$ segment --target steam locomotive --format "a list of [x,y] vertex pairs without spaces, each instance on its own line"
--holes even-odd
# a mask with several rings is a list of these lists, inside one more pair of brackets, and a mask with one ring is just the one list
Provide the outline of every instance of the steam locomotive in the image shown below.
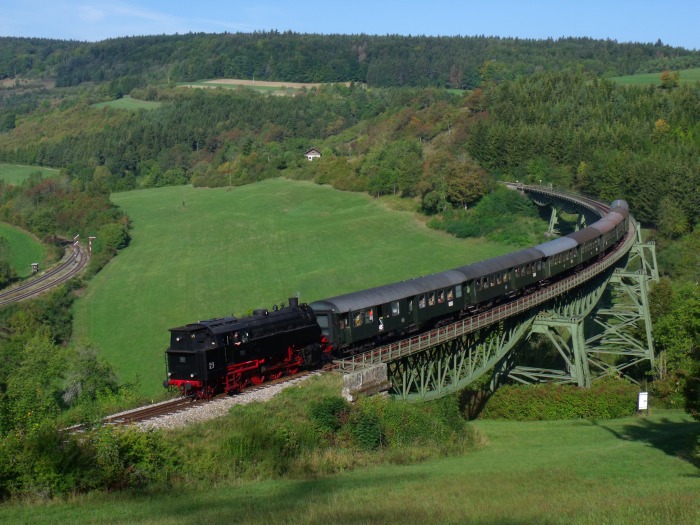
[[603,256],[627,235],[629,224],[629,205],[623,200],[616,200],[602,218],[584,229],[530,248],[446,271],[300,305],[296,299],[290,299],[289,306],[271,310],[256,310],[251,317],[214,319],[170,329],[171,342],[166,354],[168,377],[164,383],[165,387],[175,386],[184,394],[207,397],[221,391],[230,393],[303,368],[316,367],[323,361],[363,351],[396,338],[474,313],[533,290],[566,275]]
[[288,307],[255,310],[252,316],[240,318],[230,317],[202,321],[170,329],[170,346],[166,352],[167,378],[164,382],[165,387],[177,387],[183,395],[192,395],[202,398],[209,398],[219,392],[231,393],[284,375],[297,373],[300,369],[317,367],[321,360],[321,332],[312,309],[306,304],[299,305],[297,298],[290,298]]

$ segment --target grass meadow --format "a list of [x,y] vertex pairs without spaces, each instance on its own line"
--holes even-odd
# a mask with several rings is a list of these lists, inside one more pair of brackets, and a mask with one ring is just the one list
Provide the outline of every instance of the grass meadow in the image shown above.
[[26,277],[32,274],[31,264],[36,262],[40,264],[40,270],[43,269],[44,263],[46,259],[46,251],[44,246],[32,235],[26,232],[8,224],[0,222],[0,236],[6,238],[9,242],[11,254],[10,264],[19,277]]
[[358,193],[343,192],[310,183],[276,179],[231,189],[217,188],[168,187],[115,194],[111,199],[131,217],[133,224],[131,244],[89,283],[87,291],[75,306],[74,339],[95,344],[125,382],[138,379],[140,390],[149,398],[163,393],[164,353],[169,341],[168,328],[208,318],[245,314],[256,307],[270,307],[298,295],[302,303],[427,274],[508,252],[511,248],[479,240],[461,240],[426,227],[409,212],[391,211],[380,201]]
[[[649,73],[647,74],[643,74],[615,77],[610,78],[611,81],[623,85],[629,85],[646,86],[648,85],[661,86],[660,73]],[[694,83],[700,81],[700,68],[692,68],[692,69],[679,70],[679,81],[682,83]]]
[[162,488],[151,492],[99,494],[76,497],[68,501],[35,505],[7,505],[0,509],[0,520],[5,523],[30,523],[37,525],[58,523],[145,524],[235,523],[240,524],[398,524],[477,524],[502,525],[536,524],[597,525],[605,523],[620,525],[696,525],[700,520],[700,470],[683,457],[692,435],[700,430],[699,424],[677,410],[604,422],[578,421],[531,422],[481,421],[472,422],[482,442],[473,453],[411,465],[390,465],[356,470],[313,480],[264,480],[231,484],[191,486],[185,489]]
[[161,106],[161,102],[135,99],[127,95],[115,100],[93,104],[95,108],[109,107],[117,109],[136,110],[142,109],[149,110],[156,109]]
[[21,183],[32,173],[39,171],[42,173],[45,178],[58,175],[60,171],[57,169],[38,166],[29,166],[13,164],[0,163],[0,180],[10,184],[16,185]]

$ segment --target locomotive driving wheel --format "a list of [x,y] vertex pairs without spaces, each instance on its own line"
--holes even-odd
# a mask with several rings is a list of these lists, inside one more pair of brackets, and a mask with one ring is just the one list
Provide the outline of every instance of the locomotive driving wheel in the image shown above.
[[250,382],[254,385],[258,385],[262,384],[265,380],[265,375],[264,375],[260,373],[251,373],[250,378]]

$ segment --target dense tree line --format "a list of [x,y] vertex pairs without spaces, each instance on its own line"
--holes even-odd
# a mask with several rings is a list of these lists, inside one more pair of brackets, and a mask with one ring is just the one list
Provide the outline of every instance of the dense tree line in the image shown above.
[[478,36],[437,37],[388,35],[326,35],[271,32],[169,35],[116,38],[93,43],[5,37],[0,39],[0,79],[21,76],[43,76],[55,78],[57,86],[73,86],[87,82],[111,82],[114,94],[155,82],[173,82],[222,77],[299,82],[363,82],[373,86],[448,87],[466,89],[474,88],[485,80],[482,65],[489,60],[502,64],[499,74],[507,78],[530,74],[539,70],[561,70],[576,66],[595,76],[632,74],[700,66],[700,52],[667,46],[662,43],[624,43],[586,38],[567,38],[540,40]]
[[483,110],[482,117],[472,130],[469,141],[469,152],[487,170],[523,181],[552,183],[561,187],[574,187],[586,193],[608,200],[623,196],[628,200],[636,217],[642,221],[658,225],[665,233],[677,236],[691,230],[699,219],[700,195],[697,190],[700,183],[698,139],[700,135],[700,85],[681,85],[673,89],[623,87],[575,73],[565,72],[553,74],[537,74],[514,81],[491,86],[475,97],[474,108]]

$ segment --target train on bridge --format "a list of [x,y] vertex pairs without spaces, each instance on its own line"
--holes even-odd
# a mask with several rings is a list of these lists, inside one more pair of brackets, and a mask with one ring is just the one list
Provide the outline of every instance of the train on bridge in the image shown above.
[[229,317],[193,323],[171,329],[170,345],[166,352],[166,388],[175,387],[184,395],[207,398],[221,392],[234,393],[248,386],[293,373],[302,368],[314,368],[324,362],[354,354],[474,314],[533,291],[570,274],[603,257],[627,236],[630,219],[628,205],[624,200],[615,200],[601,218],[586,228],[530,248],[438,273],[316,301],[308,305],[291,298],[288,307],[255,310],[251,317]]

